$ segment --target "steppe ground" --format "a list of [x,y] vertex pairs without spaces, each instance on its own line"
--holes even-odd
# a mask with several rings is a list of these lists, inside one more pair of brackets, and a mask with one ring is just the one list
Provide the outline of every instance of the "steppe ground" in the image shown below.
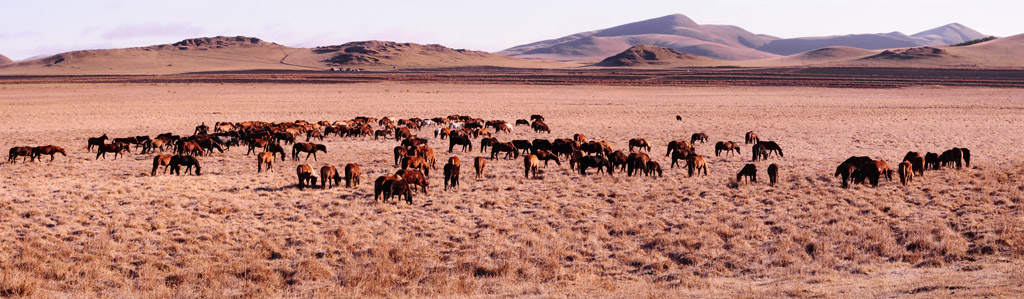
[[[56,144],[69,151],[52,162],[0,164],[0,294],[46,297],[356,297],[369,296],[716,297],[822,296],[833,297],[902,297],[1019,296],[1024,290],[1024,94],[1021,90],[927,87],[896,89],[743,88],[388,84],[338,85],[209,84],[203,85],[0,85],[0,146]],[[543,113],[553,133],[540,135],[522,126],[500,140],[568,137],[577,132],[625,150],[629,138],[644,137],[653,145],[651,157],[665,168],[664,178],[595,175],[580,177],[565,165],[546,165],[539,179],[523,179],[522,159],[489,161],[484,179],[474,179],[469,161],[480,152],[453,152],[463,160],[461,188],[442,192],[440,170],[431,173],[429,195],[416,194],[413,204],[372,201],[372,179],[395,171],[391,153],[395,140],[329,137],[314,167],[360,163],[365,176],[356,189],[297,190],[293,160],[277,163],[274,172],[256,174],[255,158],[239,148],[201,158],[203,176],[149,175],[153,155],[128,154],[124,159],[97,159],[85,150],[87,136],[123,137],[171,132],[187,136],[199,122],[242,121],[346,120],[356,116],[431,117],[458,114],[509,121]],[[837,164],[851,155],[869,155],[896,165],[907,151],[938,152],[953,147],[968,147],[974,156],[970,169],[930,171],[905,188],[895,181],[843,189],[832,175]],[[729,188],[738,170],[749,161],[750,147],[744,145],[742,155],[714,157],[713,143],[720,140],[741,141],[749,129],[781,144],[786,156],[758,163],[760,182]],[[696,148],[710,159],[710,176],[688,178],[681,168],[670,169],[664,153],[668,140],[687,139],[693,132],[707,132],[711,141]],[[769,188],[764,170],[770,162],[781,165],[779,186]],[[446,160],[447,142],[435,139],[430,128],[419,131]]]

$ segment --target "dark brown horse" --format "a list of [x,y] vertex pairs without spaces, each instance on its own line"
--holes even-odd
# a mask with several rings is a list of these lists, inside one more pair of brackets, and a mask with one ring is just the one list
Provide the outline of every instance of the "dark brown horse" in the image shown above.
[[542,132],[551,133],[551,132],[548,126],[544,123],[540,121],[534,121],[531,126],[535,131],[536,132]]
[[695,145],[698,140],[699,142],[704,143],[708,141],[708,135],[704,133],[695,133],[691,135],[691,139],[690,143]]
[[559,158],[555,154],[550,151],[544,150],[538,150],[535,154],[540,161],[544,161],[545,168],[548,164],[548,162],[553,160],[556,164],[556,165],[560,166],[560,162]]
[[756,133],[752,131],[748,131],[745,135],[745,144],[755,144],[759,142],[759,138],[757,134]]
[[613,175],[614,168],[608,160],[603,156],[585,156],[581,157],[578,165],[580,174],[584,176],[587,174],[586,171],[589,168],[596,168],[598,173],[603,172],[606,168],[608,175]]
[[94,146],[102,146],[109,137],[105,134],[99,137],[92,137],[88,138],[87,151],[91,151]]
[[517,159],[519,155],[518,149],[510,142],[505,142],[503,143],[496,143],[492,145],[491,155],[491,159],[497,159],[498,153],[505,153],[505,159]]
[[335,186],[339,186],[342,178],[341,176],[335,167],[330,165],[326,165],[320,168],[321,189],[333,188]]
[[399,176],[411,186],[420,186],[424,194],[427,194],[428,190],[427,190],[429,183],[424,174],[417,170],[413,169],[403,169],[396,172],[396,176]]
[[292,157],[294,160],[298,160],[299,154],[301,152],[306,152],[307,156],[305,160],[309,160],[308,159],[311,154],[316,162],[317,159],[316,154],[317,151],[321,151],[327,154],[326,145],[321,144],[306,143],[300,142],[293,144]]
[[734,150],[736,154],[741,154],[740,146],[732,141],[720,141],[715,144],[715,154],[717,158],[723,150],[728,154],[731,154]]
[[773,187],[777,183],[778,173],[778,165],[774,163],[773,163],[771,164],[770,164],[767,170],[768,175],[770,180],[769,185]]
[[[383,201],[386,202],[391,196],[392,190],[392,186],[394,183],[402,180],[402,178],[398,176],[379,176],[374,183],[374,197],[375,203],[383,194]],[[400,195],[399,199],[402,197]]]
[[451,153],[456,145],[462,145],[462,151],[466,153],[467,149],[472,152],[472,140],[468,136],[464,135],[453,135],[449,137],[449,153]]
[[748,182],[757,183],[757,172],[756,165],[748,163],[740,170],[736,177],[737,183],[743,182],[742,178],[747,178]]
[[444,176],[444,190],[448,190],[450,186],[450,188],[454,188],[459,185],[460,166],[449,162],[443,166]]
[[181,165],[186,167],[185,173],[186,175],[191,173],[194,166],[195,169],[195,175],[197,176],[201,175],[201,168],[199,163],[197,159],[193,156],[183,155],[179,154],[172,157],[170,164],[170,170],[171,174],[181,175]]
[[361,170],[358,164],[354,163],[350,163],[345,166],[345,174],[346,188],[351,188],[357,186],[360,182],[361,174]]
[[130,148],[128,144],[120,143],[113,143],[109,144],[105,144],[97,148],[97,153],[96,160],[101,156],[105,159],[105,154],[109,152],[110,153],[114,153],[114,159],[116,160],[117,156],[120,155],[123,157],[123,152],[128,152]]
[[669,141],[667,148],[666,156],[669,156],[673,151],[674,150],[680,150],[689,151],[693,149],[692,144],[687,142],[684,140],[675,140],[670,142]]
[[635,172],[638,176],[642,172],[647,172],[646,166],[650,159],[648,155],[644,153],[632,153],[626,158],[627,174],[628,176],[632,176]]
[[164,166],[164,173],[166,174],[171,163],[173,156],[166,154],[161,154],[163,155],[158,155],[154,157],[153,162],[153,167],[151,173],[152,176],[155,176],[159,166]]
[[663,171],[661,167],[660,168],[660,164],[654,161],[648,161],[646,166],[645,173],[646,176],[652,176],[656,172],[658,177],[662,177],[663,175]]
[[485,157],[481,157],[479,156],[474,158],[474,167],[476,174],[476,178],[478,179],[482,176],[486,163]]
[[650,151],[650,147],[648,143],[645,139],[641,138],[636,138],[629,140],[628,144],[630,153],[634,151],[634,147],[639,148],[639,150],[641,150],[646,149],[649,153]]
[[28,159],[32,158],[32,147],[12,147],[9,152],[9,157],[8,162],[12,163],[16,162],[17,157],[24,156],[23,162],[29,161]]
[[312,187],[316,186],[317,178],[312,167],[308,164],[297,165],[296,169],[298,180],[298,189],[303,190],[307,185]]

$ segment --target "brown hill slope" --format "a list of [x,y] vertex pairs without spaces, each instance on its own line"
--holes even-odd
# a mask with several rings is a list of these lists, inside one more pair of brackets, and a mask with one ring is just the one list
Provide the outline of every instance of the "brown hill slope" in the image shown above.
[[540,68],[576,66],[572,64],[524,60],[486,52],[461,49],[454,49],[435,44],[400,43],[387,41],[359,41],[345,44],[319,47],[311,49],[311,54],[319,58],[319,62],[331,67],[336,66],[366,68],[426,68],[476,66],[520,67]]
[[8,64],[14,62],[11,59],[1,54],[0,55],[0,65]]
[[620,67],[640,67],[663,66],[677,67],[686,66],[706,66],[719,64],[720,62],[714,60],[680,52],[670,48],[647,45],[636,45],[616,55],[609,57],[593,66]]

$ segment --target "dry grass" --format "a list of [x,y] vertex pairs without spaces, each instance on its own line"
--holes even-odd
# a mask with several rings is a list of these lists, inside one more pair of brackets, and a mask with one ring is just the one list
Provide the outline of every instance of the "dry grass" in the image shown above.
[[[1024,292],[1023,148],[1024,103],[1018,90],[933,88],[878,90],[791,88],[695,88],[374,84],[352,85],[6,85],[0,88],[0,141],[4,146],[58,144],[70,151],[53,162],[0,164],[0,295],[189,297],[522,296],[596,295],[613,297],[938,296],[1010,296]],[[540,136],[522,126],[500,140],[565,137],[579,132],[624,149],[629,138],[644,137],[653,144],[653,158],[666,168],[665,179],[599,175],[580,177],[564,167],[546,166],[539,180],[522,179],[521,161],[488,161],[487,179],[476,181],[465,166],[460,190],[443,192],[439,175],[431,176],[430,195],[417,194],[413,205],[373,203],[371,180],[394,169],[389,152],[396,142],[328,137],[328,153],[311,165],[359,163],[366,175],[359,189],[296,190],[293,160],[277,163],[276,172],[255,174],[255,158],[236,148],[201,159],[204,176],[148,176],[152,155],[129,154],[125,159],[96,161],[85,149],[85,138],[105,133],[115,137],[173,132],[186,135],[200,122],[256,120],[275,121],[347,119],[358,115],[403,117],[448,115],[454,113],[512,121],[538,112],[545,116],[554,133]],[[750,155],[710,158],[710,176],[689,178],[660,154],[667,142],[705,131],[713,141],[697,148],[712,155],[714,140],[740,140],[749,129],[781,144],[788,158],[758,163],[763,180],[767,163],[780,163],[780,184],[772,189],[764,183],[726,187]],[[955,146],[970,148],[975,156],[971,169],[931,171],[908,187],[885,181],[877,188],[858,186],[845,190],[831,175],[837,163],[854,154],[882,158],[895,165],[907,150],[938,151]],[[457,153],[465,163],[480,153]]]

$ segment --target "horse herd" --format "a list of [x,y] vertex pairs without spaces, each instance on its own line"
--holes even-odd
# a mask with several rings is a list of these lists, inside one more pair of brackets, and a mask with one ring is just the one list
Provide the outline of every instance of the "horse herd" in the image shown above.
[[[334,135],[341,138],[372,137],[376,140],[392,136],[401,143],[393,148],[394,166],[400,169],[392,175],[382,175],[374,180],[374,201],[381,199],[385,202],[393,197],[411,203],[413,192],[417,189],[427,194],[429,173],[438,167],[437,157],[428,140],[414,135],[425,127],[436,127],[433,131],[435,139],[448,140],[448,153],[453,153],[457,146],[463,153],[472,152],[474,139],[478,139],[480,154],[489,152],[490,159],[517,159],[523,155],[524,177],[538,179],[539,168],[553,162],[560,166],[563,159],[568,161],[570,171],[585,177],[590,169],[611,176],[616,170],[626,172],[627,176],[640,175],[658,178],[664,174],[661,165],[650,158],[651,146],[644,138],[629,139],[627,150],[616,150],[605,140],[590,140],[581,133],[566,138],[500,141],[495,135],[499,133],[511,133],[513,127],[503,120],[486,120],[463,115],[450,115],[446,117],[396,119],[359,116],[346,121],[314,123],[300,120],[292,122],[274,123],[257,121],[237,122],[216,122],[211,133],[205,122],[196,127],[191,136],[179,136],[168,132],[153,137],[139,136],[110,139],[107,135],[87,139],[87,151],[96,148],[96,160],[112,152],[114,160],[135,148],[140,154],[161,151],[153,157],[152,177],[162,166],[165,172],[181,176],[181,168],[185,166],[185,174],[202,175],[199,157],[241,146],[247,147],[246,156],[254,154],[257,161],[257,173],[272,171],[276,160],[286,161],[284,145],[291,145],[291,159],[298,161],[302,152],[317,161],[316,153],[329,150],[324,144],[312,143]],[[970,167],[970,151],[964,148],[954,148],[939,154],[910,152],[898,166],[898,172],[904,185],[925,170],[954,165],[959,169],[962,160]],[[359,185],[362,172],[358,164],[350,163],[343,166],[344,174],[331,164],[321,167],[318,173],[309,163],[296,166],[299,190],[309,187],[331,188],[337,186],[343,178],[350,189]],[[675,168],[683,160],[689,177],[695,174],[707,176],[709,167],[708,158],[698,153],[694,145],[708,142],[709,136],[703,133],[693,133],[689,140],[673,140],[667,144],[665,156],[671,160],[670,168]],[[893,172],[884,161],[855,156],[848,159],[838,166],[834,176],[842,176],[842,187],[867,181],[876,187],[881,176],[891,180]],[[775,141],[762,141],[754,131],[745,133],[744,143],[719,140],[714,146],[714,156],[740,154],[743,144],[751,146],[751,160],[755,162],[768,159],[773,155],[783,159],[783,149]],[[8,161],[13,164],[19,156],[35,161],[43,155],[66,154],[60,146],[48,145],[36,147],[12,147]],[[459,186],[461,162],[459,156],[451,156],[442,167],[445,190]],[[542,115],[533,115],[528,119],[517,119],[514,126],[529,126],[536,133],[551,133]],[[757,165],[745,164],[737,174],[735,182],[757,182]],[[475,156],[473,162],[476,178],[482,177],[486,164],[485,156]],[[777,183],[779,165],[772,163],[767,168],[770,187]],[[305,135],[305,142],[295,141]],[[167,149],[174,154],[162,154]]]

